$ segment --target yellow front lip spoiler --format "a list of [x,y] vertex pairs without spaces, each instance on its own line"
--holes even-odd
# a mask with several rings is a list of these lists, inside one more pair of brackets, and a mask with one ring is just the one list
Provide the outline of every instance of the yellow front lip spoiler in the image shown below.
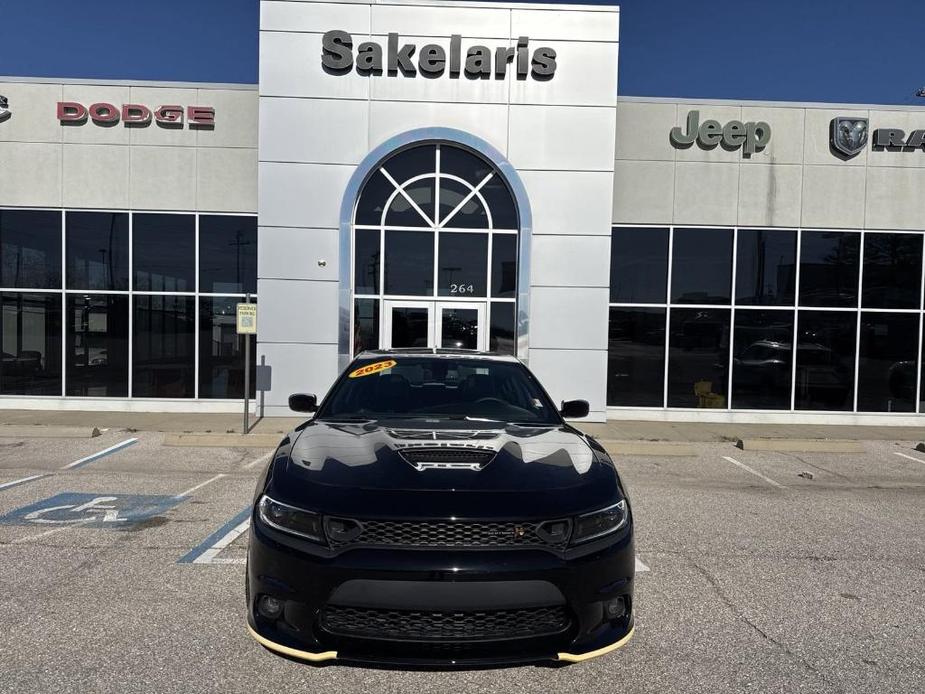
[[557,654],[557,660],[567,662],[576,663],[595,658],[618,649],[625,645],[634,636],[635,627],[633,627],[625,636],[618,641],[614,643],[596,650],[580,654],[565,653],[561,652]]
[[[337,651],[330,651],[315,653],[291,648],[267,639],[259,634],[248,624],[248,630],[250,634],[258,643],[271,650],[284,655],[315,663],[337,659]],[[587,653],[576,654],[561,652],[557,654],[557,660],[565,662],[577,663],[595,658],[616,650],[628,643],[635,633],[635,626],[625,636],[615,643]]]
[[331,651],[316,653],[294,649],[274,642],[260,635],[248,623],[247,627],[250,634],[256,641],[265,647],[278,653],[310,662],[322,662],[337,659],[337,651]]

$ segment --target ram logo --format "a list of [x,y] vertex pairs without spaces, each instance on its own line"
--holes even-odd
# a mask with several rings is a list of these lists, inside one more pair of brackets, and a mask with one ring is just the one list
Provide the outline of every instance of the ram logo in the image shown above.
[[9,105],[7,97],[0,95],[0,122],[7,120],[12,114],[8,107]]

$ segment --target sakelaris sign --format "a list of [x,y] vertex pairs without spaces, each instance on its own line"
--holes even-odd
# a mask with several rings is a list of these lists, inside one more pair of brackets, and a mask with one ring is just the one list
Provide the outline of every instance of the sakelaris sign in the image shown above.
[[500,46],[494,49],[481,45],[468,47],[464,55],[461,35],[451,35],[449,50],[438,44],[428,44],[418,49],[415,43],[402,43],[398,33],[388,33],[386,48],[374,41],[364,41],[354,48],[354,39],[347,31],[333,30],[324,34],[322,41],[322,66],[326,72],[337,75],[348,74],[354,67],[357,73],[365,76],[386,74],[390,76],[401,74],[407,77],[421,76],[433,78],[448,74],[450,78],[458,78],[462,75],[472,79],[505,79],[510,67],[518,79],[525,80],[530,76],[538,80],[551,80],[557,68],[557,52],[550,47],[540,47],[531,52],[527,36],[518,38],[516,47]]

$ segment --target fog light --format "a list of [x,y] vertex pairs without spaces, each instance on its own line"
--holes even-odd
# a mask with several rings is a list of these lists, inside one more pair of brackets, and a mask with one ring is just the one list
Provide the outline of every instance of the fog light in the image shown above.
[[281,616],[284,604],[283,601],[268,595],[263,595],[258,600],[257,608],[260,615],[268,619],[275,620]]
[[611,620],[624,616],[625,612],[625,605],[623,597],[617,597],[604,603],[604,612],[606,619]]

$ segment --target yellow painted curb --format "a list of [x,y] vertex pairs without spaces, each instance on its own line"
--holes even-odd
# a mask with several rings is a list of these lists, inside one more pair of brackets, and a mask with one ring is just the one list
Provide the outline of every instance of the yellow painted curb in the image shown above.
[[625,636],[615,643],[587,653],[579,654],[574,654],[561,652],[557,654],[557,660],[562,661],[576,663],[595,658],[603,655],[618,649],[625,645],[632,637],[635,631],[634,626]]
[[330,651],[319,653],[314,653],[291,648],[274,642],[258,634],[248,623],[247,627],[250,634],[257,642],[269,649],[284,655],[312,662],[320,662],[337,659],[337,651]]

